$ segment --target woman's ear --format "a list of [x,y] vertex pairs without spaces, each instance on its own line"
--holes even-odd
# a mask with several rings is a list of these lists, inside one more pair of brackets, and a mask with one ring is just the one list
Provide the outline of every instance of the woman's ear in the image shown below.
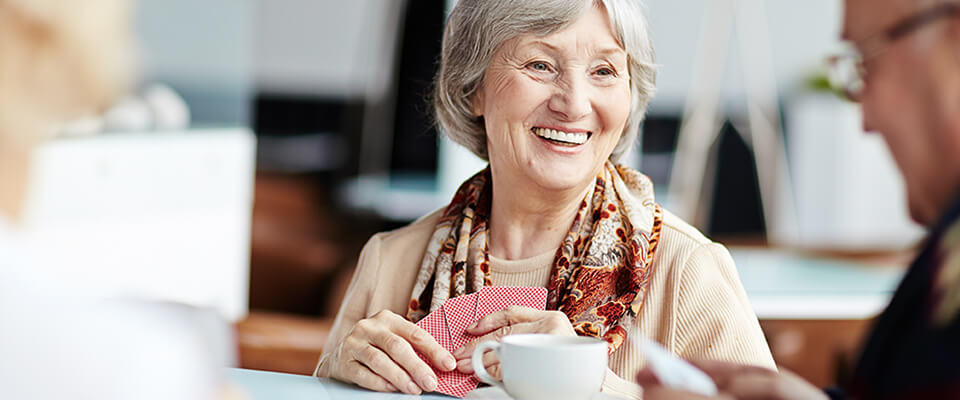
[[483,90],[482,85],[472,97],[471,102],[471,110],[474,117],[483,117]]

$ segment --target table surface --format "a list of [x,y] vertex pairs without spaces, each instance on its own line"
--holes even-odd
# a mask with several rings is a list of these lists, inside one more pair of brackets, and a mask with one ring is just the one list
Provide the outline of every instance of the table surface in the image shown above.
[[[251,370],[247,369],[227,368],[227,379],[248,395],[251,400],[366,400],[437,399],[450,400],[455,398],[440,394],[425,394],[418,396],[393,393],[380,393],[367,390],[326,378],[319,379],[309,376]],[[470,392],[465,399],[472,400],[510,400],[509,396],[499,389],[492,387],[483,387]],[[620,398],[599,393],[593,400],[614,400]]]

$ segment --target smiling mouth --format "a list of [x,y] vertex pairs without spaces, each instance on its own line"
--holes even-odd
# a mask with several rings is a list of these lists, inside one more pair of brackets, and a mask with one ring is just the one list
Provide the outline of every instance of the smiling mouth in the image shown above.
[[567,146],[578,146],[584,144],[592,134],[589,132],[565,132],[547,128],[535,127],[531,129],[534,134],[542,139],[555,144]]

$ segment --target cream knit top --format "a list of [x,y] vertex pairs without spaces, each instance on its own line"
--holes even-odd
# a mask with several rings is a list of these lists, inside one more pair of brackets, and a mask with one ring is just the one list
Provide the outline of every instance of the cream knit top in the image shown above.
[[[668,350],[685,358],[723,360],[776,368],[758,321],[748,301],[731,257],[723,246],[710,241],[694,228],[665,210],[661,239],[653,261],[650,287],[636,327],[642,334],[663,344]],[[401,315],[405,314],[424,249],[440,216],[439,211],[424,217],[410,225],[397,230],[374,235],[363,249],[359,263],[315,372],[318,377],[330,376],[329,366],[333,364],[334,351],[356,322],[385,309]],[[546,286],[550,276],[554,251],[521,260],[504,260],[491,256],[491,280],[495,286]],[[629,336],[625,343],[610,356],[608,374],[603,387],[604,392],[634,399],[642,398],[642,390],[632,380],[644,364],[643,356],[633,349]]]

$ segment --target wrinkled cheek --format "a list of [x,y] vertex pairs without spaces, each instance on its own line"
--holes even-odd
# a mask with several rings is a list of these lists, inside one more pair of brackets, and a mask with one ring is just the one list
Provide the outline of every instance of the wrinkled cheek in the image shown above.
[[518,147],[518,138],[515,132],[517,129],[510,116],[501,114],[497,119],[487,119],[485,123],[487,140],[489,155],[492,158],[502,158],[515,153]]
[[515,79],[508,73],[498,73],[493,75],[490,84],[491,91],[495,97],[501,99],[506,98],[510,98],[510,96],[514,95],[516,84]]

